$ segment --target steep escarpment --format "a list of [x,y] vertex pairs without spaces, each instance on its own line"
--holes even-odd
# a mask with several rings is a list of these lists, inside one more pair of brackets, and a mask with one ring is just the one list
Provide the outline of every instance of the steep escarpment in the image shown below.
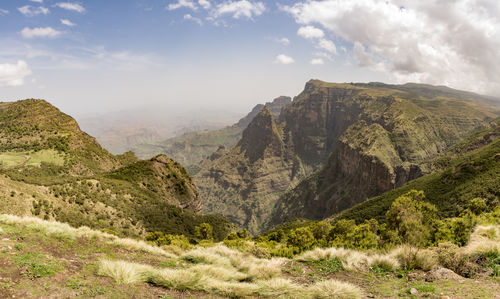
[[[426,161],[436,156],[475,130],[488,126],[487,121],[495,116],[482,108],[457,99],[439,97],[430,99],[401,91],[392,92],[387,89],[362,90],[342,102],[347,106],[339,110],[349,112],[343,116],[343,126],[348,125],[347,129],[341,130],[338,138],[324,139],[328,149],[328,140],[336,140],[330,144],[331,153],[326,166],[280,198],[273,213],[273,225],[295,217],[302,217],[320,219],[341,211],[385,191],[401,186],[411,180],[431,171]],[[339,133],[338,126],[332,126],[330,130],[326,130],[326,136],[335,136]],[[322,149],[317,147],[315,152],[317,157],[321,157]],[[328,92],[323,92],[323,100],[331,97]],[[360,112],[352,115],[353,110]]]
[[383,221],[386,212],[397,197],[413,189],[424,191],[427,201],[437,206],[439,217],[455,217],[465,210],[472,199],[477,198],[482,198],[490,208],[497,205],[500,199],[500,186],[499,182],[500,172],[500,120],[491,123],[492,127],[474,134],[442,153],[431,163],[435,172],[416,179],[402,186],[384,193],[333,216],[337,219],[352,219],[359,223],[371,218]]
[[195,131],[171,138],[161,142],[140,145],[131,149],[144,159],[162,153],[167,155],[187,167],[190,173],[194,174],[200,169],[197,164],[204,158],[215,152],[220,145],[230,148],[234,147],[242,137],[242,132],[257,114],[261,111],[263,107],[268,107],[275,118],[279,116],[282,108],[291,102],[291,97],[281,96],[270,102],[256,105],[251,112],[241,119],[236,124],[216,130]]
[[202,161],[202,170],[195,176],[195,180],[205,201],[205,212],[221,214],[227,217],[239,225],[247,228],[254,233],[260,231],[268,220],[274,203],[281,194],[287,189],[290,184],[296,184],[301,177],[301,169],[296,169],[297,163],[283,142],[281,129],[275,123],[271,111],[265,106],[243,132],[242,138],[234,148],[229,151],[221,148],[213,155]]
[[[201,176],[196,175],[195,179],[200,185],[200,190],[210,211],[242,219],[254,213],[255,202],[261,202],[254,194],[273,194],[272,200],[266,197],[266,207],[273,209],[272,218],[266,218],[270,213],[262,213],[261,223],[252,227],[261,229],[268,224],[276,224],[294,217],[321,218],[349,207],[370,197],[403,184],[431,170],[425,162],[442,152],[475,130],[488,126],[488,121],[495,117],[494,108],[479,96],[471,101],[469,92],[467,100],[452,98],[448,89],[442,92],[438,89],[428,93],[429,86],[411,85],[411,91],[381,84],[368,85],[328,83],[312,79],[306,85],[304,91],[282,110],[279,118],[275,120],[284,152],[277,151],[275,155],[267,155],[266,160],[274,160],[272,164],[284,166],[261,168],[266,171],[256,174],[251,171],[259,159],[247,159],[244,167],[240,167],[240,173],[228,169],[236,166],[220,161],[237,160],[235,155],[231,158],[208,159],[199,164]],[[247,135],[242,144],[251,151],[261,152],[263,143],[269,148],[275,147],[260,134]],[[263,177],[277,177],[273,180],[288,184],[278,188],[254,184]],[[208,172],[218,179],[208,183],[202,179]],[[252,192],[240,192],[241,185],[252,186]],[[238,182],[234,184],[226,183],[236,178]],[[232,209],[224,210],[229,201]],[[249,221],[238,221],[247,227]],[[295,185],[307,176],[312,176],[299,184]]]

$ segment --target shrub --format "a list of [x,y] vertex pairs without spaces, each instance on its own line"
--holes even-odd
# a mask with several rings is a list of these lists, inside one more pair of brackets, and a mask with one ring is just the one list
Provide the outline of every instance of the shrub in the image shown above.
[[378,246],[378,238],[376,234],[372,232],[370,226],[367,224],[362,224],[355,227],[352,233],[347,234],[347,247],[352,247],[356,248],[367,249],[374,248]]
[[315,240],[313,234],[310,229],[309,227],[302,227],[291,231],[288,236],[287,243],[292,246],[299,248],[301,250],[303,250],[311,248],[314,243]]
[[348,234],[353,232],[356,226],[355,222],[356,221],[352,220],[341,219],[334,224],[329,234],[328,239],[330,241],[332,241],[336,243],[343,243],[344,238],[348,235]]
[[203,240],[208,240],[213,238],[212,231],[213,233],[213,229],[211,225],[207,223],[201,223],[200,225],[195,227],[195,236]]
[[426,271],[432,270],[434,268],[438,265],[437,259],[434,253],[429,250],[425,250],[413,247],[407,245],[403,245],[395,249],[390,254],[395,257],[399,262],[404,269],[409,270],[420,269]]
[[487,205],[484,199],[480,198],[475,198],[471,200],[468,205],[469,210],[476,215],[478,215],[487,210]]
[[470,236],[476,223],[475,217],[470,211],[466,211],[462,216],[454,220],[452,224],[453,239],[454,243],[460,246],[463,246],[467,244],[470,238]]
[[429,244],[431,240],[432,227],[436,217],[437,210],[435,206],[427,202],[422,201],[426,198],[423,191],[410,190],[411,191],[397,198],[392,204],[386,215],[388,225],[395,229],[404,243],[409,245],[422,247]]
[[327,239],[328,235],[332,228],[332,226],[330,223],[323,221],[319,221],[309,226],[311,231],[312,232],[315,239],[318,240]]
[[468,256],[459,252],[458,248],[455,244],[448,242],[440,243],[435,250],[437,257],[438,262],[440,265],[453,271],[456,273],[465,277],[469,277],[471,272],[470,267]]
[[286,240],[286,236],[285,232],[281,229],[278,229],[278,230],[269,234],[268,235],[268,239],[271,241],[281,242]]

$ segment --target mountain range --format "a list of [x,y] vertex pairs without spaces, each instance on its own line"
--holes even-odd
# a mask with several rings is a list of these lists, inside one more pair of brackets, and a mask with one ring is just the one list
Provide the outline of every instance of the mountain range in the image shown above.
[[305,90],[284,107],[277,118],[265,106],[242,133],[242,137],[233,148],[222,147],[197,164],[194,179],[205,202],[204,212],[224,215],[240,226],[256,233],[295,217],[322,219],[433,171],[427,162],[475,131],[490,127],[490,121],[498,116],[498,103],[492,98],[447,88],[419,84],[389,85],[380,83],[358,84],[339,84],[313,80],[306,83]]

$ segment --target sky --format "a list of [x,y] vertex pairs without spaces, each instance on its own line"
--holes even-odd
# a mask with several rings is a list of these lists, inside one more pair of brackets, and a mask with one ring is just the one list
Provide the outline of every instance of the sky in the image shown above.
[[73,116],[89,115],[93,113],[136,109],[145,106],[171,111],[201,110],[206,109],[246,112],[255,105],[282,95],[295,96],[303,89],[305,82],[312,78],[335,82],[376,82],[397,83],[416,82],[440,85],[496,96],[500,95],[500,0],[327,0],[323,1],[181,0],[99,0],[71,1],[49,0],[0,0],[0,100],[7,101],[28,98],[44,98]]

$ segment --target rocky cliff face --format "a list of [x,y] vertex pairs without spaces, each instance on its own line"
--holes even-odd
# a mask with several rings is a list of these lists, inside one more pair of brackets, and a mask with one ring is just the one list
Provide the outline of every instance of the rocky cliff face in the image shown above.
[[283,107],[291,102],[291,97],[281,96],[270,102],[256,105],[251,112],[241,119],[234,125],[215,130],[192,131],[166,140],[155,144],[143,144],[132,149],[141,157],[150,157],[162,153],[167,155],[187,167],[191,174],[195,174],[201,169],[198,164],[201,160],[215,152],[220,145],[222,145],[229,149],[234,147],[242,137],[242,132],[250,123],[255,116],[261,111],[263,107],[268,107],[275,118],[279,116]]
[[195,181],[198,186],[206,203],[205,212],[225,215],[239,225],[247,228],[254,233],[260,231],[268,220],[274,203],[290,184],[296,184],[300,177],[294,168],[295,162],[292,155],[286,148],[282,140],[281,130],[275,123],[270,109],[264,107],[243,132],[242,138],[236,146],[229,151],[221,149],[202,162],[203,168],[195,177]]
[[324,168],[305,180],[298,186],[280,198],[273,213],[272,224],[277,224],[294,217],[302,217],[320,219],[341,211],[385,191],[398,187],[430,171],[425,162],[468,135],[471,131],[487,126],[487,122],[493,115],[479,107],[471,105],[461,100],[445,98],[425,98],[404,92],[395,93],[386,89],[347,91],[340,92],[337,87],[332,89],[321,83],[317,89],[306,87],[306,91],[314,97],[323,99],[325,109],[329,111],[329,107],[335,106],[334,112],[322,123],[331,124],[320,137],[324,145],[313,143],[310,147],[316,146],[304,160],[310,165],[320,160],[323,153],[331,150],[328,162]]
[[[472,131],[484,126],[495,115],[476,102],[486,103],[478,97],[477,101],[459,99],[441,96],[439,89],[432,91],[432,97],[421,96],[417,93],[429,87],[417,85],[404,88],[412,90],[398,90],[397,86],[340,84],[311,80],[306,85],[304,91],[285,107],[273,124],[269,119],[270,113],[264,111],[250,123],[242,139],[234,149],[214,161],[203,161],[200,173],[195,179],[205,200],[207,211],[220,213],[247,227],[251,227],[253,232],[263,229],[269,224],[276,224],[298,216],[318,219],[347,208],[370,197],[403,184],[429,171],[422,163],[455,143]],[[310,177],[296,186],[298,182],[310,174]],[[267,212],[273,208],[272,216]]]

